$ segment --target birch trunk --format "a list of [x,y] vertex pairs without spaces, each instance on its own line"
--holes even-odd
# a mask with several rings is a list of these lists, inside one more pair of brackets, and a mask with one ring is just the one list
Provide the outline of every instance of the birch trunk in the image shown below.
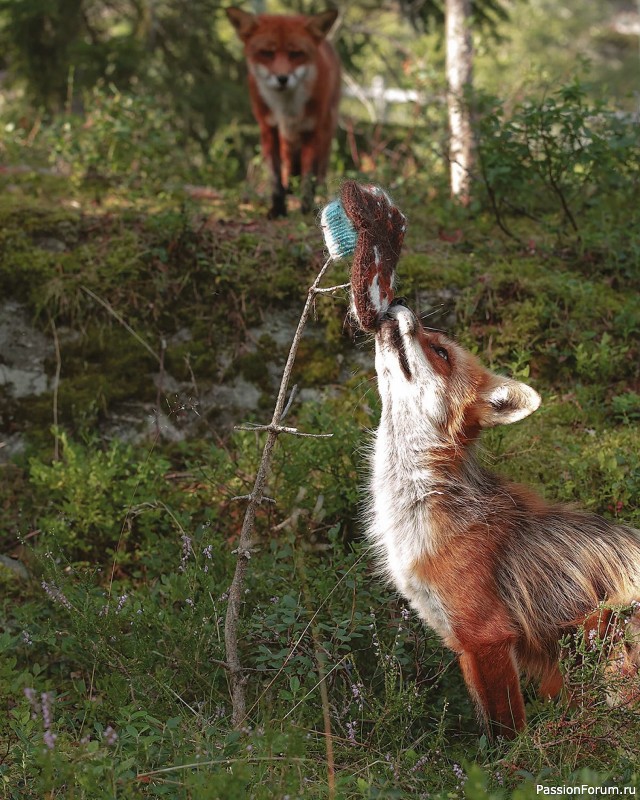
[[452,196],[467,206],[470,198],[471,182],[474,154],[474,148],[471,111],[465,100],[465,90],[472,85],[472,70],[473,54],[470,19],[471,13],[471,0],[446,0],[446,68],[448,89],[447,98],[450,140],[449,152],[450,166],[450,180]]

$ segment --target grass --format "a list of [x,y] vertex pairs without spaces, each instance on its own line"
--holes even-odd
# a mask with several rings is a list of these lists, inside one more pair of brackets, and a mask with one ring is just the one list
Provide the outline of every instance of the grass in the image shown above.
[[[302,388],[322,391],[294,405],[290,420],[304,430],[334,432],[330,440],[280,440],[268,491],[278,502],[262,509],[247,582],[241,634],[250,716],[242,732],[231,729],[223,625],[243,505],[232,498],[250,490],[261,447],[258,435],[232,431],[213,413],[200,419],[192,396],[159,391],[152,378],[161,351],[165,372],[206,392],[218,374],[227,382],[238,374],[259,389],[265,419],[272,403],[272,376],[282,365],[284,346],[276,340],[272,321],[298,311],[323,255],[317,226],[294,213],[284,222],[267,223],[260,208],[233,188],[195,199],[174,187],[160,194],[112,180],[98,199],[83,184],[33,172],[0,177],[12,200],[0,204],[0,287],[24,305],[35,324],[50,335],[52,320],[61,332],[62,378],[57,396],[59,428],[51,433],[53,391],[17,403],[6,392],[2,427],[26,434],[27,450],[1,468],[2,550],[28,567],[29,579],[0,565],[4,593],[0,692],[6,712],[0,721],[0,785],[5,798],[220,798],[327,797],[327,751],[319,684],[325,674],[338,798],[534,797],[536,784],[638,785],[636,753],[640,722],[637,710],[607,711],[600,696],[577,708],[543,703],[528,694],[529,728],[513,743],[490,744],[481,733],[454,661],[377,577],[361,536],[359,509],[367,430],[376,424],[378,409],[369,344],[344,326],[346,301],[319,300],[314,333],[303,341],[296,377]],[[463,213],[439,194],[437,174],[430,181],[430,205],[424,206],[424,180],[416,172],[391,185],[411,223],[400,268],[401,291],[493,367],[531,382],[544,398],[538,414],[509,429],[491,431],[482,442],[485,462],[546,494],[639,526],[640,520],[638,293],[640,272],[630,249],[625,258],[558,239],[558,231],[518,219],[519,241],[508,239],[480,206]],[[105,421],[131,399],[154,406],[160,399],[173,425],[186,415],[194,424],[186,438],[172,442],[150,435],[127,443],[105,435]],[[350,376],[339,365],[357,349],[363,366]],[[61,460],[52,461],[54,432],[61,448]],[[263,326],[257,342],[248,345],[259,320]],[[330,280],[343,281],[346,268],[339,267]]]

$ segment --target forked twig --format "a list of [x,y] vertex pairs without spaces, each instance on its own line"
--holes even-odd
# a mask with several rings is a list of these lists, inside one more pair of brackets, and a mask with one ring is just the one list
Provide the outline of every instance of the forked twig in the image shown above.
[[300,435],[296,429],[282,426],[281,422],[284,415],[288,386],[301,337],[318,294],[326,294],[343,287],[318,288],[332,261],[330,257],[325,263],[310,288],[290,349],[284,369],[272,419],[269,425],[255,427],[250,429],[267,431],[267,435],[252,492],[244,497],[248,502],[236,551],[237,559],[234,576],[229,589],[224,633],[225,637],[226,661],[229,676],[232,707],[232,725],[239,729],[246,717],[246,697],[245,692],[246,676],[240,658],[238,643],[238,625],[241,613],[245,576],[253,545],[253,534],[257,509],[265,499],[264,492],[271,465],[273,450],[278,437],[282,432]]

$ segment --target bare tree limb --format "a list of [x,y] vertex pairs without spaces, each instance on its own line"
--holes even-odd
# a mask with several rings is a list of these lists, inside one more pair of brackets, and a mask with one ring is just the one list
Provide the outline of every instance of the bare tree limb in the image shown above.
[[55,319],[50,314],[50,321],[53,337],[56,361],[56,365],[53,389],[53,406],[52,410],[53,416],[54,440],[54,452],[53,461],[60,461],[60,442],[59,419],[59,410],[58,405],[60,380],[62,363],[61,362],[61,352],[59,339]]
[[257,509],[264,499],[264,491],[270,470],[274,446],[280,433],[294,433],[300,435],[296,429],[287,429],[280,424],[283,418],[289,381],[303,330],[311,313],[317,295],[329,293],[343,287],[319,288],[320,283],[332,261],[330,257],[322,267],[310,289],[290,348],[270,425],[254,427],[250,430],[266,430],[267,436],[252,492],[244,498],[248,501],[236,552],[237,556],[235,572],[229,590],[224,636],[232,706],[232,725],[239,729],[246,717],[246,673],[241,662],[238,643],[238,625],[240,620],[246,570],[252,552],[254,527]]
[[262,432],[266,431],[278,434],[283,433],[304,437],[317,438],[331,438],[334,434],[316,434],[301,432],[295,428],[271,424],[266,425],[242,425],[234,426],[234,430],[239,430],[257,432]]

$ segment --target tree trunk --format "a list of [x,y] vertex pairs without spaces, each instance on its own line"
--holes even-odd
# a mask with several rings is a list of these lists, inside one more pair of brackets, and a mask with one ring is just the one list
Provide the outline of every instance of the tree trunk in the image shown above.
[[452,196],[465,205],[469,204],[474,150],[471,110],[465,97],[465,90],[472,85],[472,68],[473,54],[470,22],[471,0],[446,0],[446,67],[448,88],[447,99],[450,136],[449,156],[450,160],[450,179]]

